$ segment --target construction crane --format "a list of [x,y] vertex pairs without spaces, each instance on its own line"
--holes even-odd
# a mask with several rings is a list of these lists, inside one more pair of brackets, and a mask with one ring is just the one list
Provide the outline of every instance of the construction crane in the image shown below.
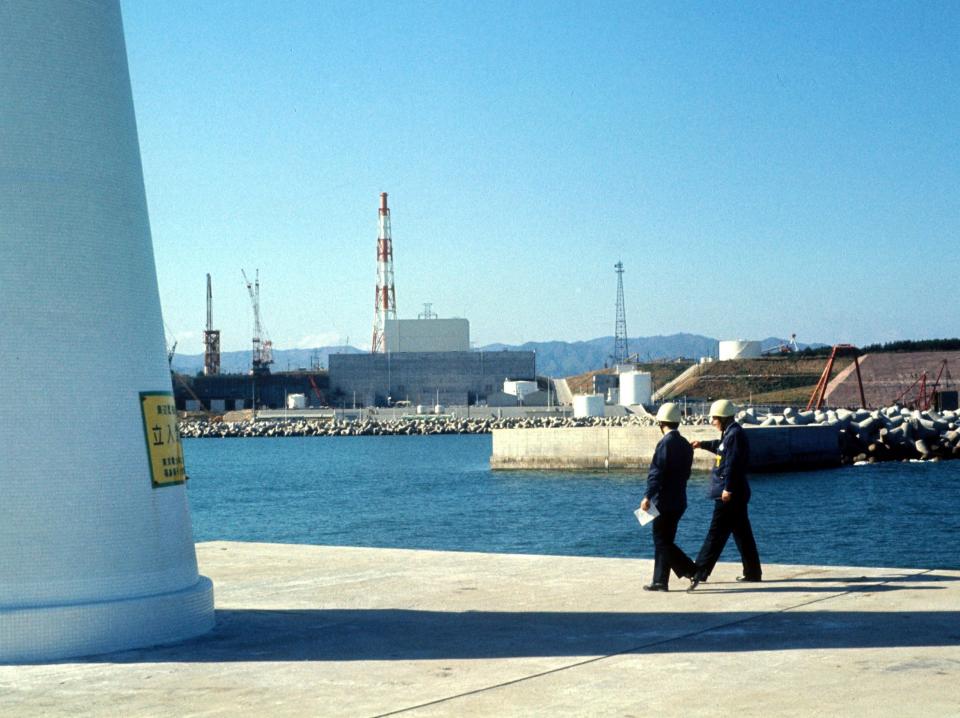
[[262,338],[264,333],[260,319],[259,276],[259,269],[256,270],[255,279],[252,284],[242,268],[241,271],[252,303],[254,322],[252,345],[252,374],[269,374],[269,365],[273,363],[272,352],[272,342],[268,339]]
[[313,375],[308,374],[308,379],[311,386],[319,402],[320,406],[325,406],[327,402],[323,394],[314,379]]
[[[848,344],[838,344],[833,347],[825,368],[806,407],[807,411],[814,409],[818,410],[822,408],[824,401],[827,387],[835,360],[839,352],[858,351],[855,346]],[[858,383],[861,407],[866,408],[866,404],[860,368],[857,354],[855,352],[853,359]]]
[[208,272],[206,276],[206,328],[204,332],[204,367],[203,372],[205,376],[214,376],[220,373],[221,356],[220,351],[220,331],[213,329],[212,314],[212,291],[211,276]]
[[164,319],[163,323],[164,329],[164,337],[167,350],[167,360],[171,373],[173,372],[172,367],[172,362],[174,358],[177,345],[177,340],[169,326]]
[[780,342],[777,346],[771,347],[763,351],[762,354],[766,356],[781,354],[779,355],[796,353],[799,351],[796,339],[796,334],[793,333],[789,342]]

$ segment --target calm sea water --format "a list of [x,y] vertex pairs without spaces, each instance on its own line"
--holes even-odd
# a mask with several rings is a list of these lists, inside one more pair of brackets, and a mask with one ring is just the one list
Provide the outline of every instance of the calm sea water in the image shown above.
[[[642,498],[646,475],[617,472],[494,472],[489,469],[490,435],[457,436],[222,439],[185,440],[189,497],[196,541],[225,540],[617,557],[653,557],[650,530],[639,526],[632,513]],[[751,517],[763,561],[781,563],[960,569],[960,462],[873,465],[814,472],[752,476]],[[709,522],[712,503],[706,498],[707,476],[695,473],[688,490],[690,505],[680,525],[678,544],[695,556]],[[731,539],[722,560],[739,560]]]

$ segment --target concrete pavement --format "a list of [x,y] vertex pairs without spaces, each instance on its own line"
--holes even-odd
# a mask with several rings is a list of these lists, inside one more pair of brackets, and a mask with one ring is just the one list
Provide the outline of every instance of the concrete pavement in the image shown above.
[[653,572],[650,560],[560,557],[214,542],[197,545],[201,571],[214,580],[218,621],[213,633],[186,643],[50,664],[0,667],[0,716],[132,716],[369,716],[398,714],[414,716],[594,715],[772,716],[943,716],[960,714],[960,571],[767,565],[762,584],[736,584],[737,565],[723,563],[696,592],[647,593],[639,590]]

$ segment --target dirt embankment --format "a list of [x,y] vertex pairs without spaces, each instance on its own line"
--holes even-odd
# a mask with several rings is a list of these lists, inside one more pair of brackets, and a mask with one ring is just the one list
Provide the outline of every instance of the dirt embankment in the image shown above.
[[[805,404],[811,395],[826,366],[826,360],[821,357],[814,358],[784,357],[779,356],[706,363],[700,366],[700,372],[677,391],[677,395],[704,399],[727,398],[740,403],[749,401],[759,404],[785,404],[792,405]],[[830,376],[835,376],[853,360],[848,357],[837,357]]]
[[[802,358],[795,356],[774,356],[761,358],[711,362],[700,365],[697,373],[671,393],[670,399],[684,397],[703,400],[724,397],[739,403],[802,405],[808,401],[826,365],[824,357]],[[654,391],[667,383],[692,365],[688,362],[670,362],[639,365],[638,370],[651,372]],[[574,394],[592,393],[593,377],[599,374],[613,374],[615,370],[611,368],[593,371],[567,378],[568,385]],[[850,357],[837,357],[830,376],[835,376],[853,361]]]

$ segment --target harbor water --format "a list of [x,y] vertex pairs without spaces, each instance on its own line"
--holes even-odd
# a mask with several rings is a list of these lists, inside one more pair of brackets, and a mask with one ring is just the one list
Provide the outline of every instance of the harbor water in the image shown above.
[[[184,441],[191,511],[196,541],[224,540],[468,551],[616,557],[653,557],[649,527],[640,527],[632,513],[643,496],[645,472],[490,471],[490,435],[443,435],[321,438],[188,439]],[[751,517],[763,561],[778,563],[960,569],[960,462],[887,463],[808,472],[753,475]],[[695,557],[708,525],[713,502],[706,498],[707,474],[694,474],[688,487],[689,507],[679,527],[677,543]],[[731,539],[721,561],[739,560]]]

